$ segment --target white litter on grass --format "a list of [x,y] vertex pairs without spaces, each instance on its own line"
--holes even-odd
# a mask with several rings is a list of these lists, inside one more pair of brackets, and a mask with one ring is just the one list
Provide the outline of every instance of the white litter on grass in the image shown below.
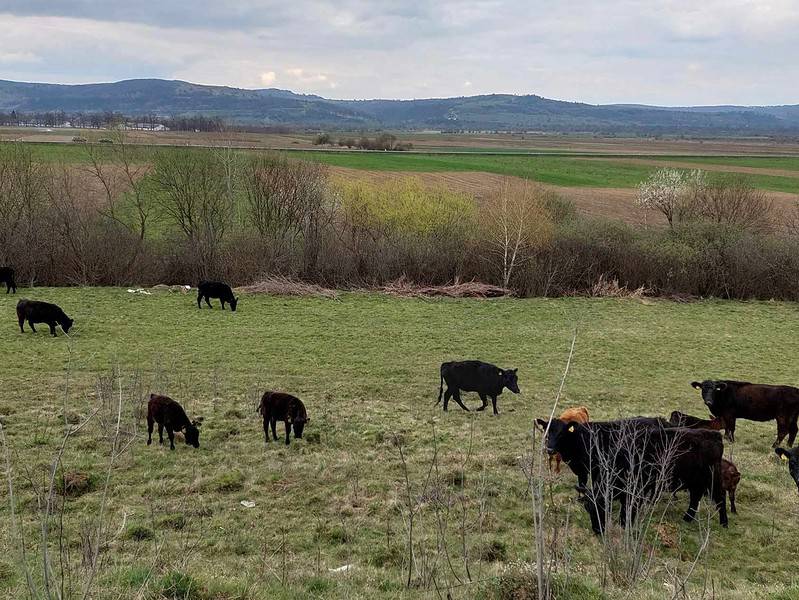
[[136,288],[138,289],[127,289],[127,292],[137,294],[152,295],[152,293],[148,291],[141,288]]
[[330,568],[327,570],[331,573],[344,573],[355,569],[355,565],[353,564],[349,564],[336,568]]
[[256,505],[255,501],[243,500],[239,503],[246,508],[254,508]]

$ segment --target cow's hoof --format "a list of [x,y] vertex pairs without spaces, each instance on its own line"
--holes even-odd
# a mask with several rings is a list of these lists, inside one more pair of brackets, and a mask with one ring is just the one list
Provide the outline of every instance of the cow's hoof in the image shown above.
[[151,445],[152,441],[150,440],[148,440],[147,443],[148,446]]
[[485,406],[481,406],[476,409],[478,411],[482,411],[486,408]]

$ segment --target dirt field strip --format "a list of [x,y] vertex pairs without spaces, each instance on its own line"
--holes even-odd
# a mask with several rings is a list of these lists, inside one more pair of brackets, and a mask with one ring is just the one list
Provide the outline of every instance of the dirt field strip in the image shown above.
[[762,168],[742,166],[686,162],[682,162],[677,160],[666,160],[635,158],[616,158],[594,157],[582,157],[574,157],[578,160],[610,162],[620,164],[641,165],[704,170],[704,171],[723,172],[759,175],[775,176],[799,178],[799,171],[786,169]]

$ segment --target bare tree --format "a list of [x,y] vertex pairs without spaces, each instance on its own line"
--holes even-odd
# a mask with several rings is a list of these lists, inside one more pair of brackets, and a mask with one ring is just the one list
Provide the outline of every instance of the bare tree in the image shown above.
[[482,220],[491,258],[501,271],[502,286],[508,288],[514,270],[531,259],[535,250],[551,240],[554,231],[554,227],[542,199],[541,190],[531,182],[516,184],[506,180],[494,196],[485,200],[482,212]]
[[153,177],[160,187],[159,203],[163,211],[184,234],[197,261],[196,267],[201,277],[206,277],[216,269],[219,249],[232,218],[233,207],[230,203],[225,176],[225,167],[214,154],[205,152],[172,150],[160,152],[156,155]]
[[742,176],[716,178],[696,190],[694,201],[697,213],[701,215],[701,219],[722,225],[731,225],[754,231],[764,232],[769,230],[773,227],[772,219],[773,203],[764,191],[755,189],[751,182]]
[[332,221],[334,207],[333,198],[328,189],[326,167],[318,163],[292,160],[282,156],[257,156],[245,166],[242,184],[246,202],[247,220],[257,231],[260,236],[271,244],[274,257],[279,261],[293,251],[298,244],[302,244],[303,269],[307,274],[315,269],[320,249],[321,237],[324,227]]

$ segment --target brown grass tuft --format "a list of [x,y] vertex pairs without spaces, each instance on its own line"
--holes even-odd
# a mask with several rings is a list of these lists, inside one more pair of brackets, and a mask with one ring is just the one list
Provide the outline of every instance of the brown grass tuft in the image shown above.
[[294,296],[302,297],[313,296],[335,299],[340,295],[338,291],[320,286],[291,279],[283,276],[276,275],[267,277],[260,281],[250,285],[236,288],[236,291],[244,293],[257,293],[273,295]]

